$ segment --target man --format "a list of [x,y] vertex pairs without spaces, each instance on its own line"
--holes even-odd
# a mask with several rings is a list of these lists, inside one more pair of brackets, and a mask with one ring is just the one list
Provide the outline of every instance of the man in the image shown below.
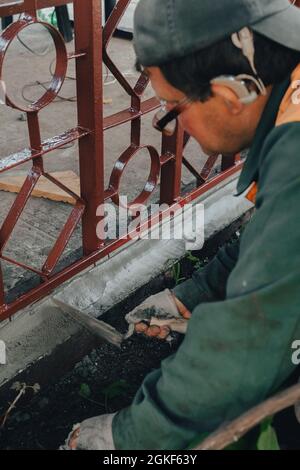
[[86,420],[71,434],[70,447],[76,449],[184,449],[199,436],[213,431],[223,423],[231,420],[261,401],[278,389],[295,368],[292,362],[292,343],[300,337],[300,221],[299,216],[300,194],[300,110],[297,86],[300,79],[300,11],[286,0],[225,0],[214,2],[207,0],[140,0],[135,17],[135,45],[138,61],[150,78],[155,91],[170,114],[160,115],[155,125],[161,131],[170,132],[176,115],[185,130],[198,141],[207,154],[232,154],[247,148],[251,149],[239,180],[237,194],[247,193],[256,204],[256,212],[243,234],[239,243],[223,248],[211,263],[173,291],[160,294],[152,304],[169,301],[170,309],[176,308],[190,318],[185,339],[177,352],[162,362],[161,368],[146,377],[131,406],[117,413]]

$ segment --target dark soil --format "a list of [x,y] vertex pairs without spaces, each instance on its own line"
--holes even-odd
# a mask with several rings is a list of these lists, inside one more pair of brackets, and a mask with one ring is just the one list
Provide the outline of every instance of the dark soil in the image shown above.
[[[161,361],[176,351],[182,339],[181,335],[173,334],[173,343],[168,343],[135,334],[121,345],[121,350],[110,344],[102,344],[79,362],[72,371],[55,383],[46,388],[42,387],[39,393],[35,394],[29,389],[21,399],[11,414],[4,428],[0,433],[0,448],[4,450],[29,449],[57,449],[65,440],[73,424],[93,416],[113,412],[130,405],[145,376],[151,371],[160,367]],[[137,305],[145,298],[167,287],[172,287],[174,283],[172,272],[168,272],[147,286],[100,318],[123,332],[127,331],[128,326],[124,318],[125,314]],[[191,262],[183,260],[181,264],[180,274],[185,277],[192,272],[193,266]],[[11,390],[9,399],[12,403],[18,392]],[[0,416],[4,413],[9,404],[0,408]],[[25,382],[30,386],[34,383]]]
[[[178,342],[172,345],[136,336],[124,342],[121,351],[111,345],[106,344],[94,350],[79,363],[75,366],[74,370],[54,385],[42,390],[34,396],[31,391],[27,392],[33,397],[27,405],[18,404],[7,423],[1,437],[1,449],[56,449],[63,443],[73,424],[93,416],[118,410],[130,404],[145,375],[152,370],[159,367],[161,360],[176,350]],[[16,396],[16,392],[12,391],[12,399]]]

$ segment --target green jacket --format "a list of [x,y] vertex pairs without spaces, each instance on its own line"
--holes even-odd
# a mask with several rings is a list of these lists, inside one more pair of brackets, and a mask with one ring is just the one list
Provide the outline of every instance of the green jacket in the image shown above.
[[238,194],[242,194],[255,180],[258,184],[255,214],[242,234],[240,242],[222,249],[215,259],[204,270],[196,272],[192,278],[175,289],[175,294],[193,311],[186,336],[178,351],[162,362],[161,368],[148,375],[137,393],[132,405],[116,414],[113,421],[113,439],[117,449],[185,449],[197,436],[214,430],[225,421],[231,420],[274,393],[296,367],[292,362],[292,343],[300,338],[300,147],[300,122],[294,122],[274,127],[279,108],[291,81],[287,79],[284,83],[275,86],[265,110],[238,184]]

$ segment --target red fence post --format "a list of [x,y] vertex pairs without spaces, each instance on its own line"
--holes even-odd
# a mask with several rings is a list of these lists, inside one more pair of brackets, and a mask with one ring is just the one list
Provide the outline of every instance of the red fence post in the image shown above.
[[0,261],[0,321],[1,319],[1,308],[4,308],[5,300],[4,286],[3,279],[2,271],[1,260]]
[[182,160],[183,156],[184,140],[184,131],[178,124],[176,131],[173,136],[169,137],[164,136],[162,143],[162,160],[167,159],[166,163],[162,164],[161,175],[160,202],[171,205],[170,204],[174,203],[181,193]]
[[233,167],[236,161],[237,156],[236,155],[233,155],[229,156],[222,156],[221,170],[222,172],[227,170],[232,167]]
[[84,254],[92,253],[101,247],[104,241],[97,239],[96,228],[101,219],[96,214],[97,207],[104,202],[104,156],[103,133],[103,108],[102,65],[102,23],[101,2],[97,0],[75,0],[74,5],[75,41],[77,53],[86,53],[85,55],[76,59],[77,92],[78,112],[78,123],[79,127],[87,128],[93,131],[79,142],[79,149],[81,196],[86,203],[86,208],[82,219],[83,245]]

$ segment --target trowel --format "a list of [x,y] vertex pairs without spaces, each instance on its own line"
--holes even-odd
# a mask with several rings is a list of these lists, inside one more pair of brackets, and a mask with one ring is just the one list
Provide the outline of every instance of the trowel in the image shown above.
[[94,335],[118,347],[120,347],[123,340],[124,336],[114,328],[106,323],[93,317],[88,314],[81,311],[73,306],[55,298],[52,299],[54,304],[60,308],[68,317],[74,320],[84,328]]

